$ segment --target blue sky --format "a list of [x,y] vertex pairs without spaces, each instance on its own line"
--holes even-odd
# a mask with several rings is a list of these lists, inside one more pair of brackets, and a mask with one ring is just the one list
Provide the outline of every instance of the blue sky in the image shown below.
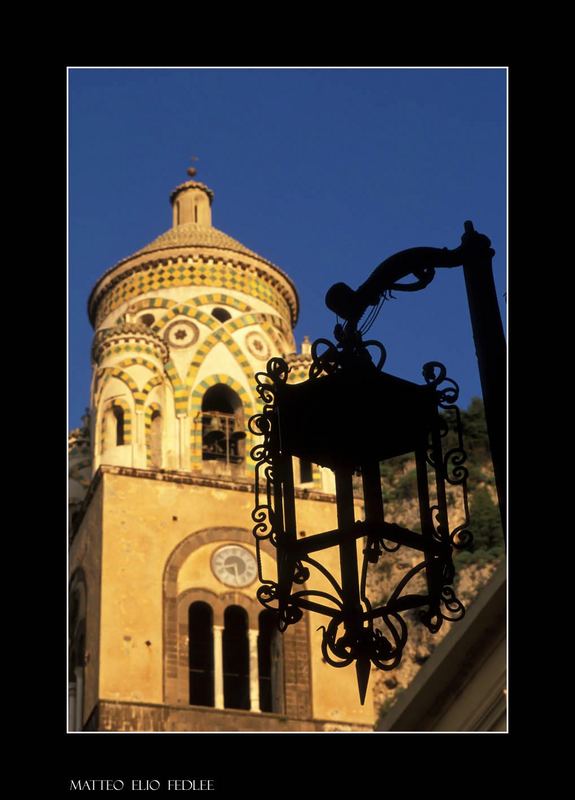
[[[495,250],[494,271],[501,311],[505,316],[506,266],[506,72],[504,68],[329,69],[70,68],[69,77],[69,424],[75,428],[89,403],[91,327],[85,310],[89,293],[103,272],[171,227],[170,191],[185,180],[192,154],[199,157],[197,178],[214,189],[213,224],[282,268],[295,282],[302,306],[295,334],[299,345],[304,336],[332,338],[335,318],[324,306],[325,291],[337,280],[356,288],[382,260],[402,249],[418,246],[457,247],[467,218],[489,237]],[[429,360],[441,360],[461,388],[460,406],[481,392],[461,270],[439,270],[432,284],[420,293],[398,295],[384,306],[369,335],[387,346],[386,371],[422,383],[421,366]]]

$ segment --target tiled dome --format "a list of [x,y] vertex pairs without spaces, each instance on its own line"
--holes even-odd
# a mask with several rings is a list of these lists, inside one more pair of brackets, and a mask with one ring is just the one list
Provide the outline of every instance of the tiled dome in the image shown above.
[[153,253],[160,250],[182,247],[210,247],[230,250],[271,263],[236,240],[214,227],[201,225],[194,222],[187,222],[170,229],[131,256],[131,258]]
[[[211,205],[214,194],[209,187],[196,181],[189,181],[175,188],[170,197],[173,211],[173,226],[146,245],[117,263],[102,276],[92,291],[88,303],[90,319],[96,327],[111,310],[140,295],[172,286],[212,285],[217,288],[233,288],[264,299],[295,325],[298,314],[297,292],[289,276],[275,264],[212,225]],[[213,264],[209,277],[201,270],[195,274],[192,262],[198,261]],[[175,260],[179,264],[177,275],[172,265]],[[192,168],[187,172],[193,177],[196,171]],[[171,271],[169,276],[162,273],[166,270]]]

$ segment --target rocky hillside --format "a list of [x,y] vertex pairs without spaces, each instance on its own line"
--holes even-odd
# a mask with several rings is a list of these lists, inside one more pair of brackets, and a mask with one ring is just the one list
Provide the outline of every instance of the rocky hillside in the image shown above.
[[[504,554],[503,538],[498,511],[493,473],[488,444],[482,401],[474,397],[466,411],[461,414],[465,447],[467,458],[470,517],[474,542],[470,550],[458,552],[455,558],[456,571],[455,590],[467,609],[480,590],[490,579]],[[381,718],[392,707],[398,696],[408,685],[454,623],[445,622],[437,634],[431,634],[418,620],[416,611],[403,614],[409,629],[408,641],[399,667],[389,672],[379,671],[375,672],[374,691],[377,712]],[[407,456],[401,456],[383,463],[381,470],[387,520],[417,530],[419,521],[415,467],[413,459]],[[420,561],[420,554],[408,552],[404,547],[393,553],[385,553],[370,577],[369,595],[376,600],[386,598],[409,568]],[[451,528],[463,521],[463,510],[459,489],[449,489],[448,499]]]

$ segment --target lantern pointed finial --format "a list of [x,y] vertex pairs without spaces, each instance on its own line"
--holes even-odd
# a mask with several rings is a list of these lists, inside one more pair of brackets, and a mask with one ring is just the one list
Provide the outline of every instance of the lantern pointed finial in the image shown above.
[[356,672],[359,690],[360,702],[362,706],[365,704],[365,700],[370,674],[370,659],[368,655],[364,655],[359,657],[356,662]]

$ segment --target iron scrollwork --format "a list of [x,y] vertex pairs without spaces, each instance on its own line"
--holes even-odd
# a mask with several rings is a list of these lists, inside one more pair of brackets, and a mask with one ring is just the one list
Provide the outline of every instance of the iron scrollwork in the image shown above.
[[435,388],[437,392],[437,406],[445,412],[440,418],[440,437],[447,439],[450,432],[454,434],[456,439],[454,446],[449,446],[444,453],[442,465],[435,464],[430,450],[428,454],[428,463],[441,472],[444,481],[451,486],[461,488],[461,502],[463,509],[463,521],[449,532],[449,540],[453,547],[460,550],[470,548],[473,543],[473,534],[469,529],[470,521],[467,480],[469,472],[465,464],[467,456],[463,443],[463,431],[460,410],[456,404],[459,394],[459,388],[456,382],[448,378],[445,366],[439,362],[427,362],[422,371],[427,384]]
[[[329,621],[321,627],[323,660],[337,668],[355,663],[363,703],[371,664],[382,670],[392,670],[399,665],[409,632],[402,614],[409,609],[419,610],[419,618],[433,634],[439,630],[444,621],[460,620],[465,611],[453,588],[454,570],[451,552],[469,541],[465,459],[457,401],[458,389],[440,362],[430,362],[423,367],[424,386],[414,385],[382,373],[387,351],[378,341],[362,341],[360,332],[346,333],[336,327],[337,344],[321,338],[311,346],[312,362],[303,393],[296,394],[302,384],[288,385],[289,366],[284,359],[274,357],[256,377],[257,391],[264,408],[249,421],[250,431],[263,439],[250,451],[256,465],[254,524],[260,586],[256,595],[263,605],[276,611],[280,631],[300,620],[305,609],[325,616]],[[355,454],[353,441],[341,458],[319,448],[317,461],[336,472],[338,529],[304,538],[297,536],[295,494],[292,471],[292,456],[301,453],[292,442],[294,428],[284,407],[301,421],[306,409],[296,403],[307,402],[314,392],[330,397],[345,393],[349,378],[353,391],[373,392],[393,409],[393,402],[402,414],[405,405],[429,418],[425,435],[407,430],[405,440],[416,452],[421,533],[385,521],[379,467],[379,443],[380,434]],[[381,558],[403,546],[421,551],[423,558],[407,571],[385,601],[373,608],[367,592],[368,570],[376,568]],[[463,489],[465,521],[453,529],[449,529],[446,487]],[[340,547],[340,579],[310,555],[331,545]],[[261,547],[267,541],[277,550],[278,580],[263,577]],[[362,476],[366,520],[354,519],[352,480],[353,475]],[[328,582],[328,592],[306,584],[313,574]],[[391,419],[389,431],[396,450],[404,444]],[[450,431],[455,431],[455,446],[443,448]],[[430,493],[428,464],[435,479]],[[313,408],[321,412],[325,407],[320,400]],[[359,556],[356,541],[365,540]],[[372,357],[374,347],[379,352],[375,364]],[[306,440],[300,447],[314,446]],[[313,440],[314,427],[307,432]],[[420,588],[424,576],[426,589]]]

